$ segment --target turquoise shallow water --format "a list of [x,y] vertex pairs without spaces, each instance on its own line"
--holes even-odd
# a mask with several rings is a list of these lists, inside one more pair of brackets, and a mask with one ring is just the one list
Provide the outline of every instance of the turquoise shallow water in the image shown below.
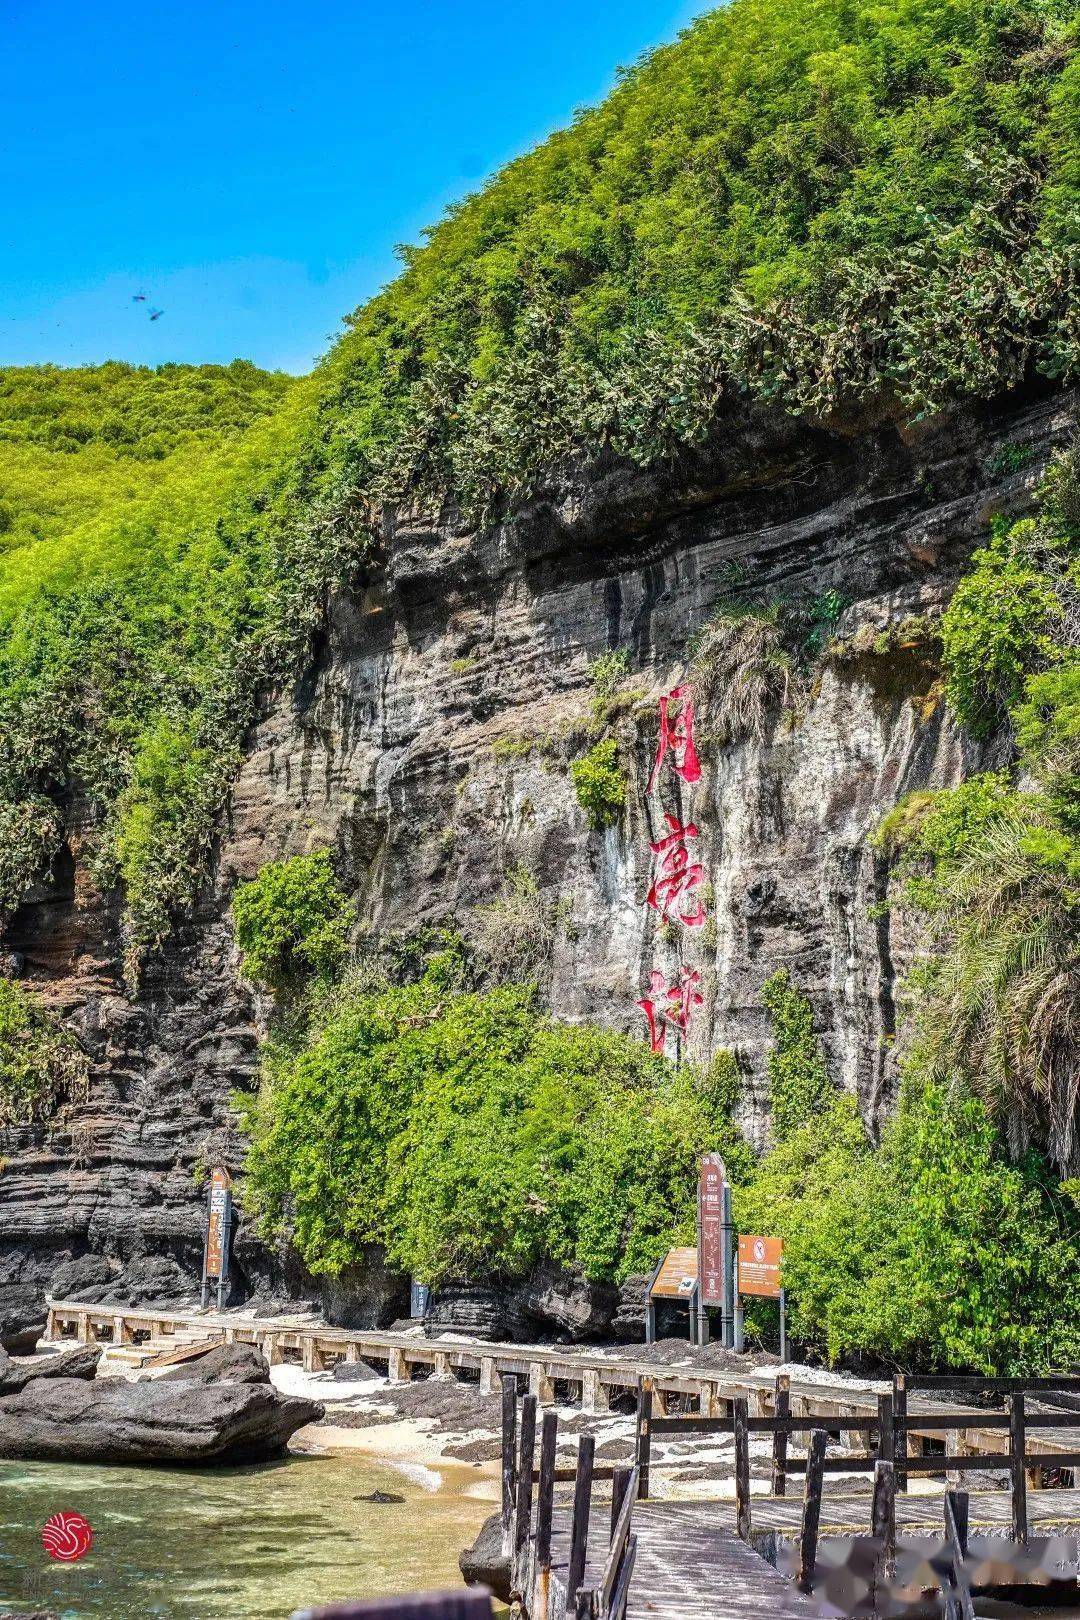
[[[302,1605],[460,1583],[456,1562],[460,1549],[473,1539],[491,1506],[463,1495],[464,1474],[436,1493],[427,1491],[397,1471],[353,1454],[346,1457],[296,1456],[260,1467],[205,1470],[128,1469],[20,1463],[0,1463],[0,1616],[38,1607],[55,1610],[67,1620],[150,1620],[285,1619]],[[41,1525],[57,1510],[80,1511],[94,1526],[94,1548],[82,1561],[68,1567],[49,1560],[40,1544]],[[403,1504],[378,1505],[356,1499],[376,1489],[406,1497]]]

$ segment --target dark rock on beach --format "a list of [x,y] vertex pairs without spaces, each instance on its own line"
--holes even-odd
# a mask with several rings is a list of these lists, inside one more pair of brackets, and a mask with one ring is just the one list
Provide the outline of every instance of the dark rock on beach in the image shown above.
[[291,1436],[302,1426],[320,1420],[325,1410],[320,1403],[280,1396],[267,1384],[106,1380],[96,1383],[64,1378],[33,1381],[18,1393],[0,1399],[0,1458],[112,1464],[153,1463],[234,1463],[260,1461],[283,1453]]
[[80,1345],[58,1354],[39,1357],[32,1360],[14,1360],[4,1352],[0,1352],[0,1398],[17,1393],[34,1380],[71,1379],[94,1380],[102,1353],[99,1346]]
[[270,1383],[269,1365],[261,1352],[254,1346],[243,1344],[222,1344],[159,1375],[156,1382],[182,1382],[210,1385],[221,1383],[253,1385]]
[[503,1552],[501,1514],[495,1513],[486,1520],[472,1546],[464,1550],[459,1557],[459,1569],[467,1585],[487,1585],[502,1603],[509,1603],[511,1599],[509,1556]]

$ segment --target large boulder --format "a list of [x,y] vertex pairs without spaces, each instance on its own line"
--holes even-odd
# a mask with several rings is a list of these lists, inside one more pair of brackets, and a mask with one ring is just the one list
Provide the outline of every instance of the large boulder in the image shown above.
[[270,1384],[270,1371],[266,1358],[255,1346],[235,1343],[219,1345],[158,1375],[157,1382],[183,1381],[206,1385],[221,1383],[256,1384]]
[[503,1551],[501,1514],[495,1513],[486,1520],[472,1546],[464,1550],[459,1557],[459,1568],[466,1585],[487,1585],[501,1602],[509,1604],[511,1600],[511,1572],[509,1555]]
[[323,1417],[324,1408],[317,1402],[279,1396],[270,1384],[103,1380],[95,1383],[72,1379],[37,1379],[12,1396],[0,1398],[0,1458],[127,1465],[135,1463],[236,1463],[258,1461],[283,1453],[293,1432]]
[[95,1378],[102,1351],[98,1345],[77,1345],[66,1351],[23,1360],[15,1360],[0,1350],[0,1398],[16,1393],[35,1380],[61,1378],[91,1380]]
[[15,1354],[32,1352],[37,1342],[45,1332],[46,1312],[43,1287],[38,1283],[17,1281],[0,1285],[0,1344],[7,1351]]
[[541,1265],[516,1289],[512,1307],[543,1333],[556,1332],[560,1337],[575,1341],[600,1338],[607,1331],[619,1301],[619,1289],[611,1284],[589,1282],[579,1268],[563,1269],[546,1262]]

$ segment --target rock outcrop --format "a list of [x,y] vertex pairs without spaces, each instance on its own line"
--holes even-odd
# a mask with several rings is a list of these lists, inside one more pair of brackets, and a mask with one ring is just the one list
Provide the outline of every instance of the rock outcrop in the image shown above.
[[80,1345],[57,1354],[16,1361],[0,1351],[0,1398],[17,1393],[29,1384],[38,1380],[63,1379],[94,1380],[102,1353],[99,1346]]
[[[87,872],[85,810],[69,807],[70,841],[53,877],[16,915],[4,948],[82,1041],[94,1068],[89,1100],[60,1129],[12,1134],[0,1187],[0,1332],[9,1344],[33,1334],[49,1279],[94,1256],[79,1297],[182,1297],[196,1282],[201,1256],[205,1166],[241,1159],[228,1097],[254,1084],[262,1010],[239,980],[227,909],[232,886],[271,859],[331,843],[375,937],[442,923],[475,933],[517,864],[536,875],[540,904],[559,919],[541,977],[556,1014],[639,1031],[636,1002],[652,968],[673,971],[676,951],[644,901],[661,808],[693,811],[710,920],[689,946],[706,997],[687,1044],[692,1058],[731,1048],[743,1074],[741,1121],[755,1140],[766,1132],[762,979],[784,966],[808,995],[833,1068],[873,1126],[893,1098],[897,984],[914,947],[903,917],[877,914],[887,872],[866,835],[906,791],[950,784],[994,755],[976,753],[950,721],[932,659],[875,644],[891,624],[939,611],[993,515],[1024,510],[1047,457],[1073,434],[1075,398],[1047,388],[935,424],[812,427],[774,411],[731,405],[708,446],[650,471],[610,462],[558,477],[512,522],[478,532],[404,513],[387,522],[382,568],[362,597],[336,602],[319,652],[294,688],[269,694],[236,782],[215,866],[196,918],[148,968],[138,996],[123,988],[115,903],[96,894]],[[800,704],[760,738],[712,745],[702,718],[703,778],[690,796],[644,794],[655,742],[655,702],[685,668],[688,641],[723,602],[751,590],[757,599],[829,599],[843,608],[835,632],[862,652],[819,664]],[[631,689],[618,725],[630,792],[622,822],[594,832],[577,802],[567,766],[575,729],[590,710],[589,661],[615,647],[629,653]],[[327,1288],[257,1240],[242,1219],[234,1248],[237,1290],[319,1297]],[[375,1326],[401,1313],[401,1283],[366,1275],[326,1296],[335,1320]],[[522,1331],[579,1332],[579,1301],[540,1281]],[[479,1331],[506,1307],[475,1295],[471,1307]]]
[[325,1409],[317,1402],[279,1396],[269,1384],[104,1380],[94,1382],[61,1378],[29,1382],[20,1392],[0,1399],[0,1458],[109,1464],[158,1463],[196,1464],[256,1462],[282,1454],[291,1436],[302,1426],[320,1420]]

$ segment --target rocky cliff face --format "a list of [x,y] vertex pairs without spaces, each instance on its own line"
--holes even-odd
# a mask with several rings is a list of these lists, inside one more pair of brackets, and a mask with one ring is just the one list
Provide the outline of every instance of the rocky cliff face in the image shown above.
[[[128,997],[119,976],[115,908],[87,887],[79,807],[70,808],[70,845],[52,883],[18,913],[7,942],[17,966],[79,1034],[95,1066],[90,1099],[64,1131],[13,1138],[0,1182],[0,1305],[10,1327],[37,1314],[42,1288],[61,1262],[102,1255],[117,1286],[162,1293],[189,1287],[201,1260],[202,1167],[241,1152],[228,1118],[229,1092],[254,1083],[259,1010],[239,980],[226,909],[233,884],[268,860],[332,842],[370,930],[383,935],[441,923],[492,938],[492,906],[517,867],[533,873],[547,993],[558,1016],[645,1032],[634,1003],[654,966],[671,975],[681,961],[701,970],[704,999],[686,1045],[695,1058],[728,1046],[741,1062],[745,1129],[760,1140],[765,1131],[761,982],[782,966],[809,995],[837,1077],[856,1092],[871,1126],[890,1101],[898,984],[915,942],[903,918],[872,916],[887,876],[866,835],[904,792],[953,783],[980,761],[947,717],[932,662],[917,648],[819,662],[798,702],[761,741],[710,745],[708,709],[698,715],[702,778],[692,789],[667,772],[656,795],[645,794],[656,738],[656,701],[685,669],[686,643],[739,583],[764,598],[838,592],[847,604],[838,636],[939,610],[993,513],[1020,511],[1050,452],[1071,435],[1076,400],[1045,393],[917,428],[818,429],[763,410],[730,410],[710,446],[659,472],[604,465],[554,480],[513,523],[479,532],[400,514],[386,525],[383,569],[361,597],[335,603],[322,647],[294,689],[270,695],[252,735],[201,912]],[[593,832],[575,797],[567,763],[590,707],[589,660],[622,647],[631,665],[616,723],[631,789],[622,822]],[[675,937],[644,902],[665,808],[698,826],[708,926]],[[245,1287],[303,1288],[306,1281],[242,1230],[237,1252]],[[394,1286],[373,1273],[362,1280],[361,1318],[397,1308]],[[82,1263],[88,1281],[105,1288],[100,1260]]]

